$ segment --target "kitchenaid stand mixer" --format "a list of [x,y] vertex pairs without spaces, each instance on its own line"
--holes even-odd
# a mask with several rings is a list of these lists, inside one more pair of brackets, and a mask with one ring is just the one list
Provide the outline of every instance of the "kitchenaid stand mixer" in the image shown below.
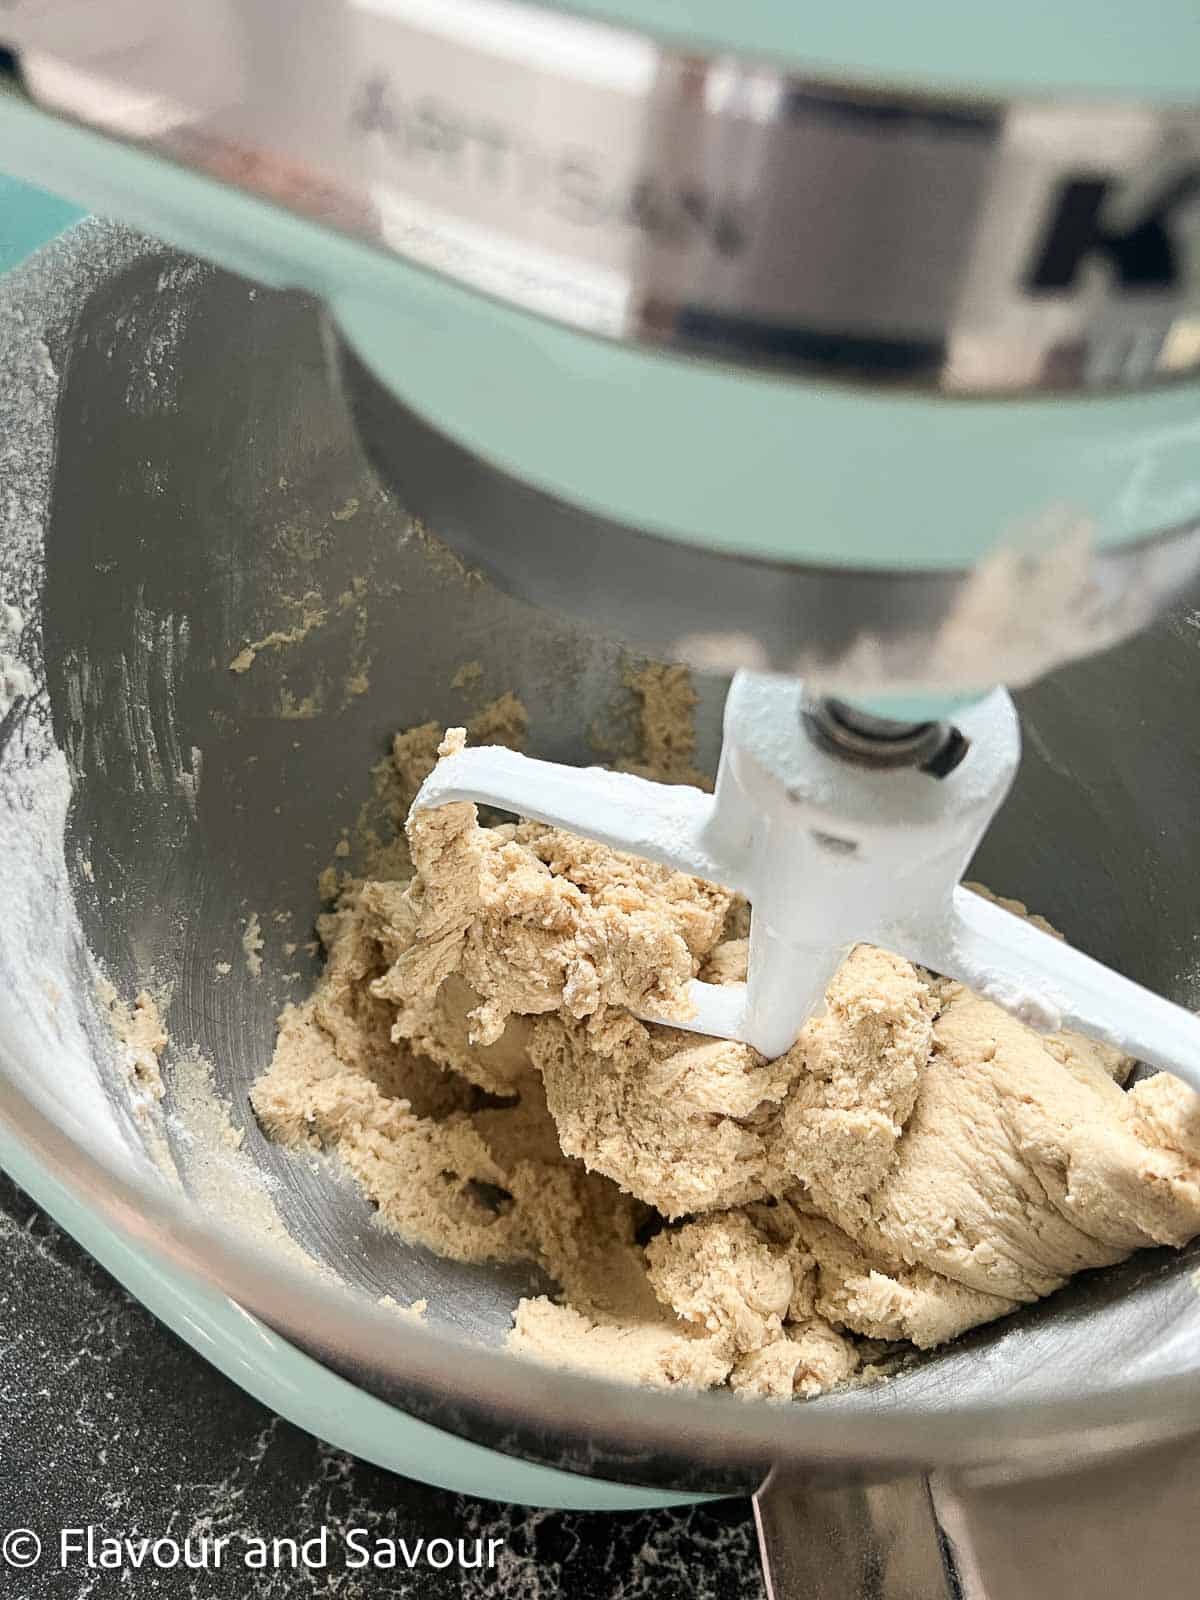
[[[893,63],[830,54],[756,7],[739,42],[718,37],[698,7],[694,37],[612,30],[545,8],[401,6],[223,9],[178,31],[130,5],[89,39],[80,8],[15,7],[7,32],[33,105],[5,97],[3,164],[273,282],[304,284],[330,305],[358,430],[381,471],[451,544],[517,591],[698,664],[778,671],[805,681],[814,741],[862,761],[906,747],[905,780],[950,752],[977,696],[999,681],[1014,685],[1142,626],[1197,568],[1196,398],[1185,382],[1197,362],[1194,267],[1197,119],[1183,61],[1155,37],[1066,66],[1027,42],[1031,82],[983,44],[931,60],[926,89],[889,29]],[[238,190],[264,195],[308,220],[267,214]],[[66,118],[124,140],[111,146]]]

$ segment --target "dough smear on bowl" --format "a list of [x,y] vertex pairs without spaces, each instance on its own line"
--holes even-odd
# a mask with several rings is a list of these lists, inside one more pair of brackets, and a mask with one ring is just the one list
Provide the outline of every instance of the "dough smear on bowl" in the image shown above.
[[[731,1388],[743,1395],[812,1396],[841,1383],[877,1378],[900,1351],[931,1348],[1056,1290],[1076,1272],[1117,1262],[1141,1247],[1184,1244],[1200,1231],[1200,1098],[1165,1073],[1123,1088],[1132,1062],[1076,1034],[1041,1037],[990,1003],[889,953],[863,944],[851,951],[793,1049],[771,1062],[742,1045],[634,1020],[630,1006],[685,1016],[689,980],[735,981],[745,974],[747,908],[724,890],[537,823],[481,825],[473,805],[455,804],[409,817],[411,876],[346,878],[319,928],[328,964],[312,996],[282,1012],[274,1059],[251,1093],[261,1124],[284,1143],[334,1150],[374,1203],[384,1226],[463,1261],[534,1259],[548,1271],[560,1293],[520,1302],[509,1341],[515,1350],[643,1383]],[[638,680],[646,716],[675,779],[691,780],[690,691],[680,669],[654,669]],[[463,744],[462,729],[436,739],[398,740],[404,787],[411,796],[417,749],[427,765]]]

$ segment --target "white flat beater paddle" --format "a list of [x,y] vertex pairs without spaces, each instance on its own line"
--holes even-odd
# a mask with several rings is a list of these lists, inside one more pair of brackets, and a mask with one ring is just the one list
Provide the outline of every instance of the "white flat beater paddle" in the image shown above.
[[694,1014],[686,1020],[644,1012],[642,1018],[745,1042],[770,1059],[788,1050],[848,951],[858,942],[875,944],[967,985],[1041,1032],[1075,1029],[1200,1087],[1200,1019],[960,885],[962,874],[1015,776],[1020,749],[1017,712],[1001,688],[956,717],[958,763],[941,777],[914,765],[877,771],[857,764],[820,739],[806,691],[798,681],[739,672],[729,688],[715,794],[594,768],[577,768],[530,758],[499,747],[469,748],[442,760],[420,789],[413,809],[469,800],[517,813],[738,891],[751,902],[748,980],[743,984],[691,983]]

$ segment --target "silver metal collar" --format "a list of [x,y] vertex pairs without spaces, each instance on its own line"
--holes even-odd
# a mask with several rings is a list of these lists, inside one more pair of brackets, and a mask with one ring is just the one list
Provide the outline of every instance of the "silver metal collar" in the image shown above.
[[37,101],[331,225],[509,304],[597,336],[732,365],[964,395],[1127,390],[1200,372],[1200,107],[935,95],[834,83],[729,55],[700,54],[520,0],[282,0],[176,9],[136,0],[104,8],[103,23],[79,0],[11,0],[0,26]]

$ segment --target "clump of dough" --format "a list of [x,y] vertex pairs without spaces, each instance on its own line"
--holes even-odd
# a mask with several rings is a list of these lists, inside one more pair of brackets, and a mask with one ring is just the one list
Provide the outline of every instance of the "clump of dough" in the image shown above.
[[868,1196],[891,1167],[902,1132],[912,1112],[933,1042],[934,997],[928,984],[909,962],[872,946],[856,946],[827,987],[825,1013],[809,1019],[791,1053],[797,1069],[771,1154],[775,1170],[802,1185],[816,1207],[837,1214],[847,1225],[866,1218]]
[[[438,761],[437,751],[445,733],[440,723],[430,721],[398,732],[394,737],[389,757],[371,768],[371,793],[360,809],[354,830],[353,850],[356,846],[367,874],[372,880],[408,881],[413,871],[403,824],[419,788]],[[472,744],[500,745],[519,752],[525,746],[529,720],[524,706],[510,690],[484,705],[467,723],[467,737]],[[335,899],[338,889],[338,874],[327,868],[329,891],[322,889],[322,899]]]
[[863,1358],[863,1348],[821,1319],[814,1319],[804,1326],[788,1326],[781,1338],[737,1358],[727,1382],[743,1398],[755,1397],[775,1399],[812,1398],[840,1385],[857,1375],[884,1376],[883,1367],[873,1372]]
[[[264,1127],[286,1143],[335,1149],[391,1228],[459,1260],[535,1260],[556,1280],[559,1293],[521,1301],[509,1343],[523,1353],[648,1384],[712,1387],[782,1400],[884,1375],[895,1351],[932,1348],[1052,1291],[1076,1271],[1117,1261],[1146,1244],[1182,1244],[1200,1231],[1200,1098],[1165,1074],[1122,1089],[1130,1060],[1071,1032],[1042,1038],[985,1000],[869,945],[851,951],[793,1049],[770,1063],[745,1046],[634,1019],[646,1008],[683,1018],[690,979],[733,983],[745,977],[747,906],[725,891],[537,823],[481,827],[474,807],[459,803],[409,818],[412,878],[344,880],[336,908],[318,924],[329,958],[315,994],[282,1014],[274,1061],[251,1096]],[[674,675],[641,684],[644,708],[663,711],[651,754],[676,782],[691,768],[689,683]],[[393,754],[399,789],[412,794],[434,759],[462,747],[462,730],[435,739],[432,725],[398,737]],[[508,743],[519,720],[509,706],[496,725]]]
[[652,1238],[646,1249],[648,1277],[660,1299],[686,1321],[722,1337],[736,1355],[754,1351],[780,1338],[792,1298],[792,1272],[785,1254],[772,1248],[746,1215],[736,1211],[708,1216]]
[[[541,1073],[563,1148],[672,1218],[741,1204],[803,1184],[815,1196],[826,1194],[853,1204],[885,1171],[912,1105],[932,1040],[933,997],[929,986],[910,963],[865,945],[854,949],[828,989],[826,1013],[809,1021],[791,1052],[769,1063],[746,1045],[625,1020],[624,1026],[599,1036],[559,1015],[535,1026],[528,1054]],[[708,958],[707,973],[722,972],[720,944]]]
[[[649,1009],[685,1018],[689,1012],[688,985],[721,933],[731,896],[690,877],[535,823],[480,828],[474,805],[458,803],[412,813],[407,827],[416,874],[393,918],[395,960],[372,986],[372,994],[395,1004],[395,1036],[428,1039],[436,1021],[431,1015],[441,983],[455,975],[480,998],[468,1014],[470,1045],[491,1045],[502,1037],[509,1017],[560,1012],[602,1035],[612,1008]],[[452,730],[439,749],[445,756],[463,747],[464,730]]]
[[518,1353],[554,1364],[602,1374],[610,1378],[659,1387],[716,1388],[726,1383],[733,1365],[716,1338],[693,1335],[672,1323],[668,1315],[643,1319],[596,1319],[567,1304],[558,1304],[544,1296],[520,1302],[508,1346]]
[[[1125,1092],[1118,1086],[1102,1053],[1078,1038],[1058,1049],[990,1003],[950,983],[944,986],[932,1053],[894,1163],[870,1196],[868,1219],[851,1227],[864,1244],[902,1263],[924,1266],[960,1285],[1016,1301],[1030,1301],[1052,1292],[1077,1271],[1118,1262],[1137,1248],[1161,1244],[1183,1245],[1200,1230],[1200,1100],[1175,1079],[1159,1074]],[[843,1225],[853,1221],[834,1206],[828,1213]]]
[[97,997],[106,1014],[114,1037],[119,1047],[119,1065],[133,1093],[133,1103],[138,1116],[145,1117],[153,1103],[163,1100],[165,1091],[160,1069],[160,1060],[169,1041],[156,1000],[146,991],[140,991],[130,1007],[107,979],[98,979],[96,986]]
[[934,1348],[972,1327],[1013,1311],[1017,1302],[976,1291],[922,1267],[909,1267],[888,1256],[871,1252],[835,1224],[807,1209],[801,1200],[751,1209],[756,1226],[784,1253],[792,1273],[793,1293],[788,1320],[800,1325],[814,1319],[881,1341],[909,1343],[921,1349]]
[[650,663],[626,676],[626,685],[633,693],[638,704],[639,748],[636,758],[619,762],[620,768],[659,782],[692,785],[707,791],[712,787],[710,777],[695,766],[696,739],[693,714],[699,700],[687,669],[677,664]]
[[766,1063],[745,1045],[633,1021],[598,1038],[570,1019],[554,1017],[536,1023],[529,1048],[530,1061],[540,1070],[563,1152],[615,1181],[671,1218],[738,1205],[768,1193],[769,1133],[791,1081],[789,1062]]

